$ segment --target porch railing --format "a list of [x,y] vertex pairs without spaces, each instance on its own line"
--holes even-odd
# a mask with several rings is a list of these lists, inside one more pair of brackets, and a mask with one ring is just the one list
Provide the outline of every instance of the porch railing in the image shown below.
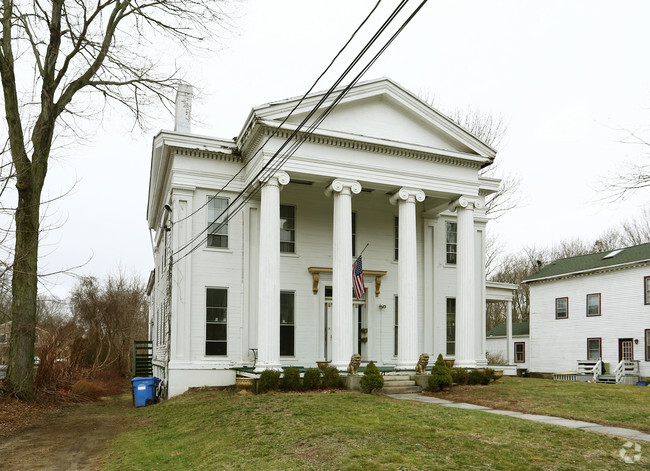
[[613,374],[615,375],[616,379],[616,383],[619,383],[623,377],[629,375],[633,376],[639,374],[639,360],[621,360],[617,366]]

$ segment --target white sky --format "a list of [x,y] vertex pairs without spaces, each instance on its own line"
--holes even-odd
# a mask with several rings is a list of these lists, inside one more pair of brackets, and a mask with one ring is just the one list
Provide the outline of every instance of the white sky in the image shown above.
[[[647,191],[621,203],[603,202],[601,181],[629,159],[641,159],[643,149],[620,143],[623,128],[636,130],[650,122],[650,63],[647,59],[647,46],[650,42],[650,2],[476,0],[430,1],[363,79],[388,76],[412,92],[434,94],[442,108],[472,108],[503,116],[509,127],[497,157],[503,172],[518,174],[522,180],[523,204],[490,225],[511,252],[530,245],[544,246],[576,236],[591,240],[610,226],[639,214],[649,195]],[[252,106],[303,94],[376,2],[372,0],[270,1],[259,0],[242,3],[234,20],[236,33],[225,39],[221,48],[203,59],[174,58],[187,67],[186,79],[203,91],[194,104],[194,115],[202,121],[193,125],[193,132],[227,138],[237,135]],[[118,268],[146,279],[154,264],[145,217],[152,138],[160,128],[172,129],[172,118],[160,112],[147,134],[131,133],[127,118],[118,110],[106,116],[88,144],[65,149],[51,167],[45,192],[55,196],[79,179],[72,194],[51,205],[46,223],[64,225],[48,234],[43,248],[42,273],[89,262],[75,272],[102,277]],[[67,276],[52,277],[51,293],[64,298],[76,280]],[[384,0],[383,15],[398,2]],[[317,90],[328,88],[331,82],[324,82]]]

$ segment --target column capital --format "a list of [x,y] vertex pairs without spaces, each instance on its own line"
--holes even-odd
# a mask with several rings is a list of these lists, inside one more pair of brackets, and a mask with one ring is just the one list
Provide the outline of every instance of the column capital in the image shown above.
[[290,176],[286,172],[282,171],[278,171],[273,174],[269,176],[260,177],[260,181],[262,184],[274,186],[282,186],[287,185],[290,181]]
[[480,198],[473,196],[468,196],[464,195],[452,201],[449,205],[449,211],[456,211],[457,208],[470,209],[480,209],[484,206]]
[[391,204],[395,205],[400,200],[408,202],[420,202],[424,201],[425,197],[425,193],[419,189],[403,187],[399,189],[396,193],[391,196],[389,200]]
[[359,194],[362,188],[360,183],[356,181],[352,180],[338,179],[334,179],[325,191],[325,194],[330,197],[333,192],[345,194]]

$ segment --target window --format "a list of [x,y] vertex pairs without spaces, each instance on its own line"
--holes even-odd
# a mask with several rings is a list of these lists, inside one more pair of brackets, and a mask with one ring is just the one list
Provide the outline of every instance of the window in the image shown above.
[[446,264],[457,264],[457,223],[453,222],[446,222]]
[[398,296],[395,296],[394,299],[394,356],[398,356]]
[[601,296],[600,292],[595,294],[587,294],[587,316],[601,316]]
[[561,298],[556,298],[555,302],[556,314],[556,319],[564,319],[568,318],[569,311],[568,310],[568,297]]
[[206,293],[206,355],[227,355],[227,289],[223,289],[207,288]]
[[515,342],[514,344],[515,356],[515,360],[514,358],[515,363],[525,363],[525,342]]
[[0,334],[0,343],[5,343],[7,342],[7,338],[6,334]]
[[455,355],[455,348],[456,328],[455,324],[456,312],[456,298],[447,298],[446,302],[447,306],[447,346],[446,351],[447,355]]
[[280,253],[295,253],[295,207],[287,205],[280,205]]
[[352,255],[356,257],[356,213],[352,211]]
[[227,212],[224,212],[228,205],[228,198],[221,198],[213,197],[209,199],[208,210],[208,216],[209,222],[207,244],[208,247],[223,248],[228,248],[228,231]]
[[294,292],[280,292],[280,356],[294,356],[294,332],[295,328],[294,321]]
[[601,338],[588,338],[587,341],[588,355],[587,359],[591,361],[596,361],[602,359],[601,342]]
[[646,305],[650,305],[650,276],[644,278],[645,290],[644,302]]
[[650,361],[650,329],[646,329],[645,332],[645,361]]
[[396,215],[396,217],[394,217],[394,260],[398,260],[399,253],[398,248],[399,250],[399,219]]

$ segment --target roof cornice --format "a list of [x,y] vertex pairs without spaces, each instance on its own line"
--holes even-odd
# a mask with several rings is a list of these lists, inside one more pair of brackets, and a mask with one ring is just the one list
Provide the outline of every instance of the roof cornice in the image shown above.
[[553,281],[565,278],[575,278],[598,272],[608,272],[643,266],[650,264],[650,259],[638,260],[631,262],[603,267],[599,267],[560,274],[529,280],[523,280],[522,283],[528,284],[537,282],[548,281]]

